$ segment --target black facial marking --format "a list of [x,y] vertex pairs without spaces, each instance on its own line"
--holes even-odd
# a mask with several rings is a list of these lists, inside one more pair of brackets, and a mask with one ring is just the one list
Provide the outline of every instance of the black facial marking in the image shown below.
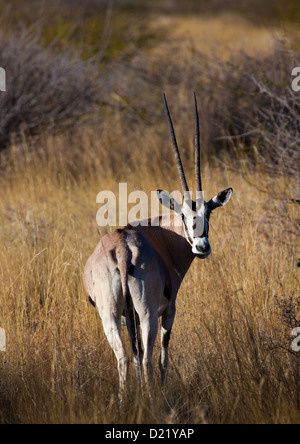
[[92,298],[89,296],[89,301],[94,308],[96,305]]
[[188,241],[192,244],[193,241],[192,240],[189,234],[187,225],[185,221],[185,217],[182,213],[181,215],[182,219],[185,229],[185,231],[188,237]]

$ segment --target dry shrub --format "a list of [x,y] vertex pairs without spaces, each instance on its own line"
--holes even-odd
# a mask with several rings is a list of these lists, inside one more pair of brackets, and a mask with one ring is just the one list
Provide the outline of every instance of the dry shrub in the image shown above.
[[1,93],[0,100],[1,113],[0,124],[0,141],[1,149],[5,148],[10,142],[12,135],[19,135],[21,126],[26,135],[35,135],[47,130],[56,131],[72,127],[84,116],[91,112],[98,96],[98,84],[97,80],[98,74],[89,62],[84,62],[67,50],[54,54],[50,47],[45,49],[38,42],[40,36],[24,30],[21,35],[0,33],[0,66],[6,70],[6,93]]
[[[300,162],[300,150],[297,130],[300,108],[300,96],[291,89],[291,70],[297,63],[297,58],[284,41],[274,40],[274,49],[269,55],[261,54],[253,58],[245,54],[231,55],[225,63],[213,52],[208,55],[199,50],[192,41],[169,41],[166,37],[156,49],[140,49],[131,43],[123,52],[96,68],[91,61],[80,59],[81,50],[77,47],[71,50],[54,51],[54,43],[45,49],[38,42],[41,35],[24,31],[21,36],[8,33],[0,35],[1,64],[7,71],[7,92],[0,95],[1,106],[0,141],[3,147],[7,146],[12,135],[23,126],[25,135],[41,134],[45,129],[57,132],[69,128],[74,132],[74,124],[87,115],[92,116],[99,132],[106,132],[106,122],[110,121],[112,127],[123,125],[123,135],[153,132],[165,135],[164,112],[162,102],[162,92],[166,91],[179,135],[179,140],[187,160],[193,162],[192,142],[193,128],[192,90],[196,91],[200,108],[202,155],[207,159],[224,151],[231,153],[231,161],[241,158],[270,172],[297,174]],[[99,42],[98,61],[103,50]],[[164,147],[161,155],[167,159]],[[95,111],[94,104],[100,105]]]
[[[109,64],[104,72],[105,92],[102,103],[110,108],[110,116],[116,114],[122,121],[128,131],[140,131],[152,125],[158,131],[163,131],[161,124],[164,120],[161,96],[163,90],[167,91],[171,109],[177,127],[183,128],[180,141],[184,148],[191,146],[189,135],[193,133],[192,90],[197,92],[200,111],[202,147],[203,154],[207,157],[218,154],[222,151],[229,151],[233,158],[246,160],[271,172],[297,174],[300,163],[300,148],[297,127],[300,109],[300,95],[291,89],[291,69],[298,64],[296,57],[282,42],[274,41],[274,51],[269,56],[252,57],[242,54],[232,56],[228,62],[221,61],[215,54],[209,57],[191,45],[174,43],[162,48],[152,57],[143,52],[131,54],[126,53],[121,59]],[[192,157],[192,149],[186,155]]]
[[240,152],[246,151],[256,163],[261,165],[265,170],[282,174],[298,174],[300,163],[300,145],[297,127],[299,123],[300,107],[300,95],[292,90],[291,85],[293,78],[291,74],[294,67],[299,65],[295,54],[286,47],[284,43],[276,42],[274,53],[260,60],[243,55],[235,65],[226,70],[224,85],[228,85],[232,96],[223,109],[225,120],[228,124],[229,134],[223,138],[229,141],[234,148]]

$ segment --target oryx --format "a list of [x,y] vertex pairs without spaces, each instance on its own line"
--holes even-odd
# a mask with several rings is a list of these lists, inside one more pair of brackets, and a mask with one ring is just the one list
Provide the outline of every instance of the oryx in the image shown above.
[[[225,189],[206,203],[203,198],[200,170],[200,145],[199,122],[196,97],[194,93],[195,115],[195,174],[196,202],[191,200],[191,196],[184,173],[173,126],[165,94],[164,103],[172,140],[172,144],[184,196],[183,203],[179,204],[168,192],[160,190],[156,191],[161,204],[173,210],[170,216],[159,216],[157,220],[150,219],[148,226],[128,226],[105,235],[100,241],[86,263],[84,271],[84,287],[91,301],[96,307],[101,317],[105,334],[117,359],[119,376],[119,388],[121,397],[126,385],[129,364],[129,360],[121,335],[121,316],[125,315],[127,328],[129,332],[135,367],[138,379],[141,375],[141,362],[146,384],[152,379],[152,353],[158,329],[158,321],[161,316],[161,352],[159,361],[162,383],[164,383],[168,362],[168,348],[171,330],[175,315],[175,305],[177,294],[183,279],[195,257],[205,259],[212,251],[208,240],[209,218],[212,211],[228,202],[232,194],[232,188]],[[140,337],[140,326],[142,333],[143,352]]]

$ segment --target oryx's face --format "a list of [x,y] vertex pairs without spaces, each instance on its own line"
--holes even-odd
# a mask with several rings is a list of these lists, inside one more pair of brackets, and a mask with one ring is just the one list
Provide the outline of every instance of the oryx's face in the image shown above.
[[184,228],[185,236],[192,248],[194,255],[200,258],[205,258],[211,253],[211,249],[208,238],[209,226],[209,220],[210,212],[207,203],[204,201],[198,203],[194,201],[189,201],[191,202],[185,200],[183,204],[181,212],[181,216],[183,223]]
[[208,202],[204,201],[202,192],[197,193],[197,198],[195,203],[190,197],[190,193],[184,193],[185,197],[181,206],[168,192],[162,190],[158,190],[158,196],[161,203],[166,207],[174,211],[182,220],[185,236],[187,241],[190,245],[193,253],[197,258],[205,259],[211,252],[211,247],[208,239],[209,227],[209,221],[211,213],[215,208],[225,205],[230,199],[232,194],[232,189],[228,188],[217,195]]
[[204,201],[201,181],[200,166],[200,137],[199,120],[196,96],[194,92],[195,122],[195,176],[196,202],[192,201],[191,196],[185,176],[176,139],[174,128],[165,95],[164,98],[165,108],[169,126],[174,154],[184,197],[182,205],[176,202],[174,198],[167,191],[158,190],[158,196],[161,203],[168,208],[172,209],[177,215],[181,217],[183,225],[185,238],[191,246],[192,251],[194,255],[200,258],[206,258],[211,252],[211,248],[208,240],[209,222],[210,215],[213,210],[218,207],[223,206],[230,200],[232,193],[232,188],[226,189],[207,202]]

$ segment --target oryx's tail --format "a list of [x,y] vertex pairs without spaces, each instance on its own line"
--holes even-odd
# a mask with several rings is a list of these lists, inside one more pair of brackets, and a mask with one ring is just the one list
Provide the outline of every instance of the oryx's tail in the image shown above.
[[123,295],[124,301],[124,312],[126,320],[126,324],[130,337],[131,345],[134,356],[142,355],[142,351],[139,327],[139,317],[135,309],[133,301],[128,284],[128,275],[131,274],[132,275],[134,271],[134,266],[132,263],[132,253],[124,239],[126,235],[123,231],[123,237],[122,242],[116,252],[118,269],[119,269]]

